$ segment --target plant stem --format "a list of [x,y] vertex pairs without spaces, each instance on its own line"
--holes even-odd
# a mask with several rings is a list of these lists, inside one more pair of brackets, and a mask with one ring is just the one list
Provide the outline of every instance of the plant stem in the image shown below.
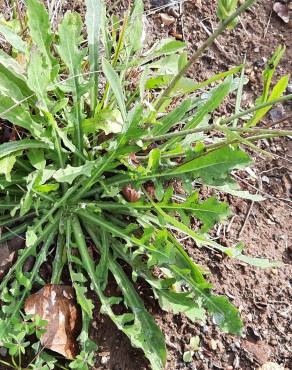
[[9,229],[9,231],[8,231],[0,237],[0,242],[1,244],[7,241],[12,239],[16,236],[23,233],[27,228],[29,226],[26,224],[23,224],[19,225],[13,229]]
[[[198,158],[207,154],[211,151],[215,150],[228,145],[237,144],[242,144],[242,142],[238,139],[231,139],[229,140],[225,140],[218,143],[211,144],[206,146],[205,149],[206,150],[203,154],[196,157],[197,158]],[[265,135],[258,135],[247,137],[244,139],[252,142],[257,141],[259,140],[272,138],[282,136],[287,136],[286,134],[282,135],[278,133],[274,135],[263,134]],[[161,158],[175,158],[183,156],[187,155],[186,154],[186,152],[181,152],[179,153],[174,153],[161,155]],[[142,159],[142,158],[137,156],[137,159]],[[145,156],[145,159],[148,159],[148,156]]]
[[[242,96],[244,84],[245,71],[246,55],[245,53],[244,57],[243,66],[241,72],[239,84],[237,92],[236,102],[235,109],[235,114],[237,114],[240,112],[241,108]],[[238,118],[233,121],[233,127],[237,127]]]
[[11,218],[11,216],[5,220],[2,221],[0,218],[0,227],[3,227],[11,225],[34,216],[37,213],[35,212],[31,212],[23,216],[19,216],[14,218]]
[[223,22],[221,24],[217,30],[206,40],[203,44],[191,57],[185,66],[181,69],[161,95],[155,105],[155,110],[158,111],[164,103],[165,99],[169,98],[172,91],[176,85],[183,76],[188,70],[198,59],[214,42],[219,35],[225,31],[225,30],[232,22],[235,19],[255,2],[257,0],[246,0],[236,11]]
[[[222,120],[219,125],[210,125],[202,127],[199,127],[192,129],[173,132],[167,134],[149,137],[146,137],[142,139],[145,142],[151,142],[156,141],[163,140],[175,137],[184,136],[191,134],[200,132],[209,131],[213,129],[217,129],[221,126],[226,125],[235,120],[242,117],[254,112],[265,107],[274,105],[274,104],[292,99],[292,94],[290,94],[274,100],[260,104],[256,106],[250,108],[244,111]],[[245,132],[256,132],[254,131],[261,132],[265,131],[272,132],[283,132],[281,131],[274,131],[265,129],[253,128],[244,128],[231,127],[227,128],[232,131]],[[287,131],[287,135],[291,135],[292,133],[291,131]]]
[[[159,136],[155,140],[150,140],[152,141],[158,141],[163,139],[167,139],[179,136],[184,136],[190,134],[214,130],[219,131],[224,128],[219,125],[215,124],[207,126],[206,126],[199,128],[181,131],[179,132],[175,132]],[[270,129],[254,128],[244,128],[229,127],[228,130],[230,131],[244,133],[249,133],[268,134],[272,134],[282,136],[288,136],[292,135],[292,130],[274,130]]]
[[52,285],[53,284],[60,284],[63,268],[65,264],[66,260],[65,240],[64,235],[59,234],[58,236],[57,247],[54,261],[53,266],[53,272],[51,280]]
[[35,225],[35,229],[37,229],[41,227],[57,210],[65,204],[65,203],[70,197],[78,188],[82,183],[83,179],[81,182],[81,180],[69,189],[68,190],[58,202],[56,202],[52,209]]
[[15,0],[15,4],[16,12],[17,12],[20,25],[21,31],[21,33],[22,35],[25,29],[25,26],[24,26],[21,13],[19,5],[19,0]]

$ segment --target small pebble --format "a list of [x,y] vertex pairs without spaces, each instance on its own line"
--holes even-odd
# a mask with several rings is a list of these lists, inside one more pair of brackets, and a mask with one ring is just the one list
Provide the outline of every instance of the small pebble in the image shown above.
[[109,359],[109,357],[102,357],[101,360],[101,364],[104,365],[108,363]]
[[272,344],[270,345],[276,346],[278,344],[277,340],[273,339],[272,339],[270,343]]
[[7,349],[4,347],[0,347],[0,354],[3,358],[4,357],[7,355]]

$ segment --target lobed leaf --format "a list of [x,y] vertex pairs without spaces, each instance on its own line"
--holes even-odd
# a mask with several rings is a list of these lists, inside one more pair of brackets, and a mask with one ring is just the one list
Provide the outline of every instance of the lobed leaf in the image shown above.
[[51,75],[51,79],[54,80],[56,72],[58,71],[58,67],[56,59],[53,56],[51,52],[52,38],[50,27],[50,23],[49,16],[43,4],[37,0],[27,0],[27,8],[28,26],[30,31],[30,35],[34,44],[36,45],[38,49],[45,59],[48,68]]

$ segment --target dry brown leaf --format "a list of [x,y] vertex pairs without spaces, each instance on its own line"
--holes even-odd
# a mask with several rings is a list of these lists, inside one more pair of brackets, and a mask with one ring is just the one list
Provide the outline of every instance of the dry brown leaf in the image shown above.
[[257,341],[256,343],[246,340],[245,339],[242,343],[242,348],[246,351],[261,365],[267,362],[272,353],[271,347],[266,343],[263,341]]
[[122,188],[122,193],[125,199],[130,202],[137,202],[140,198],[141,197],[140,192],[133,188],[132,185],[129,184]]
[[287,5],[280,3],[282,2],[277,2],[273,5],[273,9],[277,14],[285,23],[289,23],[289,9]]
[[12,265],[15,257],[16,257],[17,251],[22,248],[24,248],[24,240],[19,237],[15,237],[10,240],[9,241],[2,244],[0,242],[0,281]]
[[153,199],[155,199],[156,198],[155,193],[155,187],[153,183],[154,182],[147,182],[145,186],[145,189],[149,196]]
[[7,243],[3,243],[5,244],[0,244],[0,278],[1,280],[7,271],[11,266],[15,256],[16,251],[10,251]]
[[44,347],[61,354],[68,359],[74,359],[79,352],[77,338],[80,333],[82,324],[81,312],[76,300],[75,291],[71,286],[47,284],[40,290],[26,299],[25,304],[25,313],[32,315],[39,315],[42,320],[48,321],[46,332],[41,337],[41,343]]

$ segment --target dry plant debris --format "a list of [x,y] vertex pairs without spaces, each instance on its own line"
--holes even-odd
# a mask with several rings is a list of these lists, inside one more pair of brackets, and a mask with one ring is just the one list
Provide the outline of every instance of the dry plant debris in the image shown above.
[[288,6],[280,2],[276,2],[273,7],[273,9],[277,14],[285,23],[289,23],[289,10]]
[[68,359],[74,359],[79,351],[77,340],[77,336],[80,334],[81,326],[81,314],[80,309],[76,302],[75,290],[71,286],[59,285],[55,285],[47,284],[40,290],[26,299],[25,306],[25,313],[31,315],[39,315],[42,320],[46,320],[48,324],[46,328],[46,332],[41,337],[41,343],[44,347],[61,354]]

